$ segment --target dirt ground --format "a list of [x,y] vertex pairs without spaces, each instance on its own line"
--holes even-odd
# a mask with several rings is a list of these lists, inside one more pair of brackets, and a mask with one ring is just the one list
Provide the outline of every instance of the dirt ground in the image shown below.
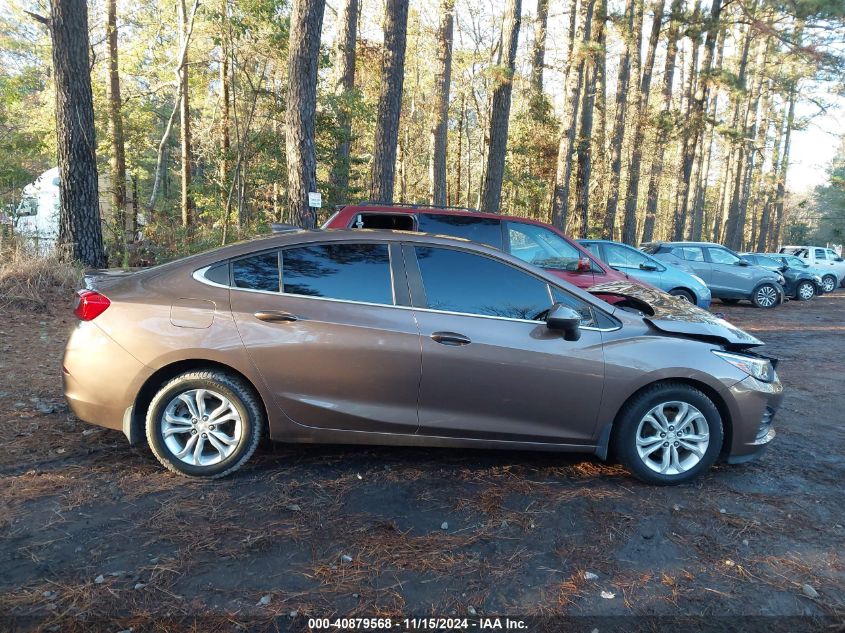
[[39,310],[4,308],[0,319],[0,630],[146,630],[179,631],[283,630],[307,626],[307,617],[362,616],[538,616],[530,623],[584,630],[655,630],[669,622],[669,630],[840,630],[845,620],[845,379],[845,290],[804,304],[793,302],[770,312],[716,303],[712,309],[766,341],[766,352],[781,359],[780,373],[788,395],[775,423],[779,436],[763,458],[743,466],[721,465],[693,484],[668,489],[644,486],[618,467],[587,457],[505,452],[318,446],[267,446],[238,474],[218,482],[191,481],[164,471],[146,450],[130,450],[120,432],[91,427],[73,418],[63,402],[60,381],[61,351],[74,319],[62,298]]

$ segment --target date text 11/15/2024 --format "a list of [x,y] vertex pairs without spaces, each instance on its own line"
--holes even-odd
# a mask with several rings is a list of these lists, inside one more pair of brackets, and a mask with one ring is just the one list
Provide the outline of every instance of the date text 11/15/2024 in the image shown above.
[[527,630],[527,625],[523,620],[504,617],[451,618],[426,617],[428,618],[404,618],[397,620],[389,618],[308,618],[308,628],[312,630],[368,630],[372,631],[396,629],[410,631],[428,630],[429,631],[478,629],[479,630]]

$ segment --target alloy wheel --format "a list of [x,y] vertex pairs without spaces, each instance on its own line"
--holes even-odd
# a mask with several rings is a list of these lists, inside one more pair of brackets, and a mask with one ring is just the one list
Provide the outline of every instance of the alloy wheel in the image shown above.
[[801,299],[806,300],[812,299],[815,293],[813,283],[805,282],[800,285],[798,289],[798,293]]
[[654,406],[643,417],[639,423],[636,434],[636,442],[638,455],[644,464],[653,471],[665,475],[677,475],[685,473],[696,466],[704,456],[709,444],[709,424],[700,410],[688,403],[680,401],[668,401]]
[[180,461],[193,466],[213,466],[223,461],[233,453],[241,442],[244,426],[239,412],[230,400],[218,392],[207,389],[192,389],[183,392],[174,397],[165,408],[161,422],[161,434],[167,449]]
[[826,293],[830,293],[834,291],[836,287],[836,282],[834,278],[830,276],[824,277],[822,282],[823,284],[823,288]]
[[778,299],[778,294],[775,288],[770,285],[764,285],[756,291],[756,303],[762,307],[767,308],[774,306]]

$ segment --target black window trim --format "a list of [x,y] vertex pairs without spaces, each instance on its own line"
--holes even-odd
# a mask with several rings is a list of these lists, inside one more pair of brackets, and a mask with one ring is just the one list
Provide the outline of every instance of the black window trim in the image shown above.
[[402,251],[410,294],[412,309],[427,312],[475,318],[482,318],[521,323],[540,324],[545,321],[486,315],[481,315],[469,313],[428,308],[422,276],[415,250],[417,246],[432,248],[439,248],[451,250],[487,258],[515,269],[545,284],[549,297],[550,307],[555,304],[553,292],[553,288],[573,296],[580,301],[584,301],[593,314],[593,323],[599,323],[595,311],[600,312],[616,325],[611,328],[605,328],[581,325],[581,329],[604,332],[613,331],[621,328],[621,323],[611,315],[592,303],[574,295],[567,289],[551,282],[531,272],[490,254],[450,245],[446,245],[416,242],[402,242]]

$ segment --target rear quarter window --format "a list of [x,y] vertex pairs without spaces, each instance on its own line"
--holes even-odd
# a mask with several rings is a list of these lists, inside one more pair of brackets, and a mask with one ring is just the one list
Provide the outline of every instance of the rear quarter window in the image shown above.
[[263,253],[232,261],[232,279],[234,287],[245,289],[280,292],[278,253],[274,252]]

